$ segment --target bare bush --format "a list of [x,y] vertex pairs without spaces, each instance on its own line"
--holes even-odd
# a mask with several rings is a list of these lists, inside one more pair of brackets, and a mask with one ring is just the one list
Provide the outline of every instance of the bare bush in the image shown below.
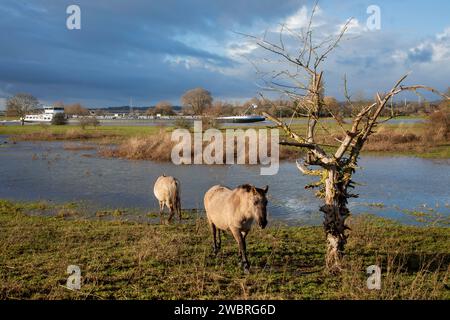
[[431,113],[427,120],[427,126],[426,135],[431,143],[441,142],[444,141],[448,141],[450,137],[450,107],[443,104],[438,110]]
[[174,125],[175,128],[186,129],[190,129],[192,127],[193,123],[193,122],[185,118],[179,118],[175,120]]
[[93,126],[95,127],[99,125],[100,123],[96,117],[82,117],[78,119],[79,125],[80,125],[82,129],[84,129],[88,126]]
[[196,88],[186,92],[181,98],[182,103],[184,107],[191,108],[194,114],[201,115],[203,114],[206,108],[211,107],[213,99],[210,92],[202,88]]
[[143,137],[133,137],[128,139],[116,147],[103,147],[99,150],[99,154],[106,157],[116,157],[134,160],[171,161],[171,150],[176,143],[171,141],[171,134],[167,133],[160,133],[160,134]]

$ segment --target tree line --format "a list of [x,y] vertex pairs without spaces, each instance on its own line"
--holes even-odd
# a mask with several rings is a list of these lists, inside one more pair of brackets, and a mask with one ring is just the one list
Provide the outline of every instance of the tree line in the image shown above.
[[[255,97],[243,102],[232,102],[221,100],[215,100],[209,91],[201,87],[185,91],[180,100],[182,104],[181,114],[186,115],[227,116],[239,115],[249,110],[253,113],[258,114],[269,113],[281,118],[296,116],[303,116],[298,111],[302,102],[298,100],[271,99]],[[320,112],[319,117],[335,117],[341,119],[351,117],[370,102],[370,99],[366,99],[362,93],[357,93],[351,103],[339,101],[333,96],[324,96],[323,101],[324,107]],[[429,114],[442,109],[443,102],[431,102],[425,101],[397,101],[390,104],[389,108],[383,109],[380,116],[391,116],[393,112],[398,116]],[[6,101],[6,116],[23,118],[28,113],[36,112],[39,107],[39,99],[28,93],[18,93]],[[171,116],[176,114],[174,107],[170,101],[165,100],[157,103],[154,107],[149,107],[144,114],[152,116],[160,115],[165,116]],[[89,116],[91,113],[88,108],[79,103],[65,104],[58,100],[52,106],[63,107],[67,116]],[[93,112],[97,115],[105,115],[105,110],[99,109]],[[255,110],[252,105],[258,105]],[[450,94],[450,86],[447,92]]]

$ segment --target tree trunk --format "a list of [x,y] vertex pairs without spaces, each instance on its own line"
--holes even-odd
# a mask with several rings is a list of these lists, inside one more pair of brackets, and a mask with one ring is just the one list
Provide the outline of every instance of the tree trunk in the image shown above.
[[339,175],[336,167],[327,168],[328,176],[325,182],[325,205],[319,209],[324,213],[324,229],[327,241],[326,264],[327,268],[332,272],[335,272],[341,270],[341,260],[348,235],[345,235],[345,230],[349,228],[345,225],[345,221],[349,214],[346,204],[345,190],[343,190],[342,183],[339,182]]

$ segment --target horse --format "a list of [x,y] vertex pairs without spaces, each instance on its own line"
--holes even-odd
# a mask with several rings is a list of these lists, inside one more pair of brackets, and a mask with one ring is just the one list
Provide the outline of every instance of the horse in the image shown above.
[[[224,186],[218,185],[213,186],[205,193],[204,200],[204,204],[208,221],[213,235],[213,244],[214,254],[217,254],[221,245],[221,238],[220,231],[230,231],[239,246],[239,254],[244,272],[248,274],[250,265],[247,258],[246,245],[246,237],[249,232],[254,221],[263,229],[267,226],[267,199],[268,185],[263,188],[258,188],[248,184],[244,184],[232,190]],[[216,237],[216,233],[218,233],[218,243]]]
[[154,196],[158,199],[160,208],[160,221],[162,224],[164,207],[165,206],[169,209],[170,213],[168,220],[169,224],[170,223],[176,211],[179,217],[180,222],[182,218],[181,212],[180,191],[180,184],[178,180],[172,176],[168,176],[162,175],[156,181],[154,185]]

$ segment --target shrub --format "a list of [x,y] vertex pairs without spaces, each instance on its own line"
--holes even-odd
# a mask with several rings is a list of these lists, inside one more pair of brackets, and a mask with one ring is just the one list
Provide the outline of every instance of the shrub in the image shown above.
[[205,116],[201,118],[202,124],[202,129],[203,131],[207,130],[211,128],[219,129],[220,128],[220,124],[216,119],[215,117],[211,117]]
[[57,113],[53,116],[51,124],[52,123],[54,125],[63,125],[67,124],[67,120],[65,114],[63,113]]
[[85,129],[86,126],[93,126],[95,127],[99,125],[100,124],[97,118],[93,117],[83,117],[79,118],[79,123],[82,128]]
[[178,118],[180,119],[176,119],[176,121],[174,123],[175,128],[188,129],[190,129],[192,126],[192,122],[189,120],[185,118]]
[[430,140],[434,142],[441,141],[447,141],[450,137],[450,108],[445,106],[441,106],[438,110],[430,114],[427,121],[428,126],[426,132],[425,131],[426,136],[425,138]]
[[143,137],[132,137],[126,140],[116,147],[105,147],[99,150],[99,154],[106,157],[116,157],[134,160],[171,161],[171,151],[175,143],[171,139],[171,135],[168,133],[160,133],[162,134]]

